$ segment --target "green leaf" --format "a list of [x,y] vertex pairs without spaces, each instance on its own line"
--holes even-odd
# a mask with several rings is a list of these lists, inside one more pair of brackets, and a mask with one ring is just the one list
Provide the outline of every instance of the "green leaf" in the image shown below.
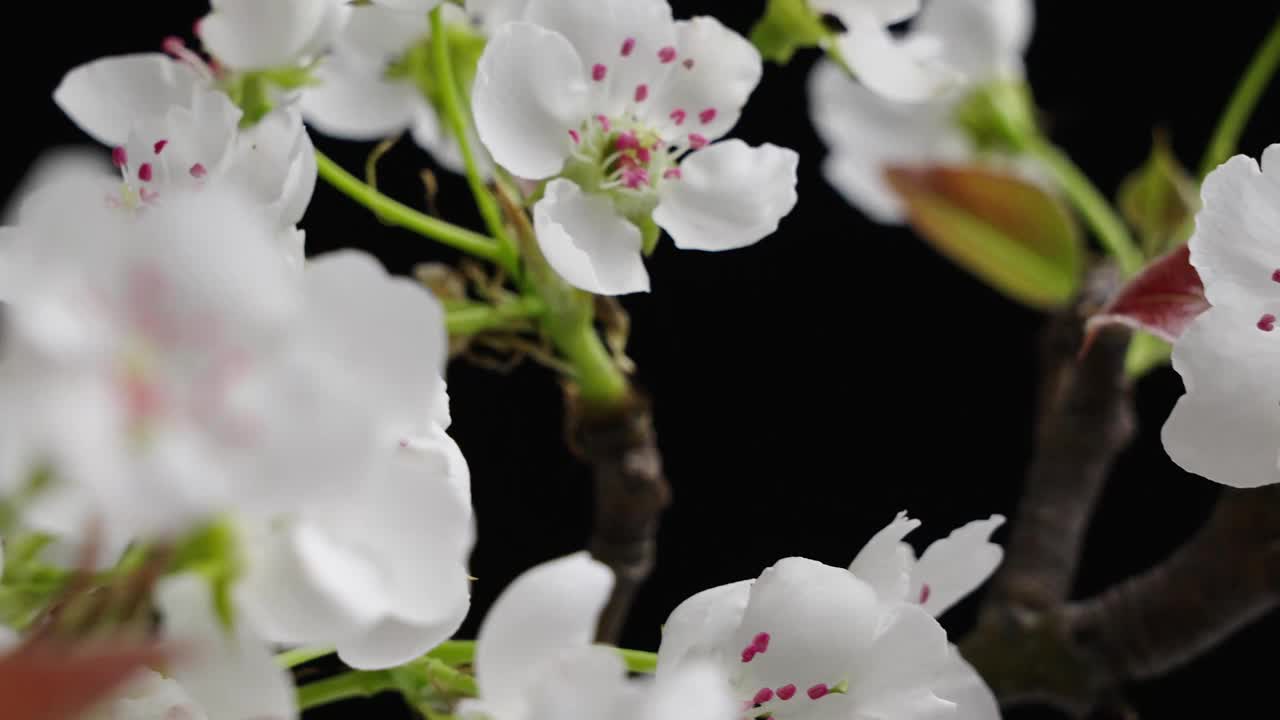
[[750,33],[750,39],[765,59],[780,64],[787,64],[798,49],[818,46],[833,34],[823,22],[821,16],[810,8],[806,0],[769,0],[764,16],[759,20]]
[[242,567],[238,534],[233,522],[219,519],[195,531],[179,542],[175,549],[170,573],[194,572],[200,574],[209,582],[215,609],[221,621],[228,627],[232,627],[234,611],[231,594],[232,586],[241,573]]
[[633,221],[640,228],[642,235],[642,249],[643,253],[646,257],[651,256],[658,244],[661,234],[661,230],[650,214]]
[[1057,199],[1033,184],[1016,177],[983,168],[959,166],[936,166],[924,168],[893,167],[886,170],[887,179],[907,207],[912,226],[938,251],[1012,299],[1037,309],[1055,309],[1069,304],[1076,295],[1082,280],[1085,260],[1082,239],[1073,218]]
[[1168,365],[1172,354],[1172,345],[1168,342],[1146,332],[1135,332],[1126,356],[1125,365],[1126,375],[1131,379],[1138,379],[1152,371]]
[[1144,254],[1149,258],[1158,257],[1188,239],[1194,228],[1194,218],[1200,207],[1198,184],[1175,157],[1164,134],[1158,133],[1155,138],[1150,156],[1144,164],[1125,179],[1119,191],[1119,207],[1126,220],[1139,236]]

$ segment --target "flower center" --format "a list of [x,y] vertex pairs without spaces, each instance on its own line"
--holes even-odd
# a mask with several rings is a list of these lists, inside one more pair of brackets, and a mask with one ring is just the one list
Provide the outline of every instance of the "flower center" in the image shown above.
[[[169,139],[159,138],[150,143],[149,157],[133,158],[126,146],[118,146],[112,149],[112,162],[122,174],[123,186],[120,198],[110,198],[111,203],[130,209],[136,209],[143,205],[152,203],[161,195],[157,188],[173,181],[168,175],[168,164],[160,162],[162,154],[169,145]],[[208,170],[203,163],[197,162],[186,168],[186,174],[191,178],[198,181],[207,176]],[[141,160],[136,166],[132,160]]]
[[[720,114],[718,108],[656,107],[654,102],[662,102],[648,83],[640,82],[624,89],[630,101],[620,114],[609,116],[601,114],[567,131],[572,153],[565,175],[588,191],[609,192],[623,204],[656,206],[656,189],[662,182],[682,179],[680,163],[685,155],[710,143],[703,127],[716,121]],[[698,66],[692,57],[681,58],[676,47],[645,48],[636,37],[627,37],[620,42],[617,64],[651,63],[661,66],[675,65],[669,72],[692,73]],[[601,84],[614,80],[614,67],[607,62],[597,62],[590,66],[589,75],[592,83]],[[681,79],[672,77],[667,82],[677,82]]]
[[[789,702],[798,696],[800,689],[794,682],[789,682],[777,687],[753,685],[745,672],[736,684],[739,690],[750,693],[747,699],[743,700],[741,707],[743,720],[769,720],[786,710],[793,707],[800,713],[804,711],[804,698],[798,698],[795,703]],[[742,649],[740,657],[743,664],[748,665],[769,651],[771,639],[770,633],[762,632],[755,635],[750,643]],[[843,680],[835,684],[817,683],[804,688],[804,695],[811,701],[817,701],[829,695],[847,693],[848,682]]]

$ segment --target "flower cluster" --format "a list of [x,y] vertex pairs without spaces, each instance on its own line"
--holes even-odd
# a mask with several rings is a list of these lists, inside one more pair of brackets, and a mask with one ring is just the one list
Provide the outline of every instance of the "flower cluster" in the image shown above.
[[[447,309],[423,284],[392,276],[363,251],[347,250],[308,257],[302,224],[322,168],[306,126],[346,139],[373,139],[407,130],[444,165],[469,174],[479,202],[492,184],[508,194],[507,223],[523,233],[508,267],[528,306],[581,313],[591,297],[649,290],[645,260],[664,230],[678,248],[716,251],[749,246],[772,234],[797,203],[797,153],[728,138],[763,74],[761,55],[746,39],[710,16],[676,21],[666,0],[470,0],[464,8],[431,0],[215,0],[196,28],[204,55],[171,38],[164,52],[104,58],[70,70],[52,96],[68,117],[109,151],[52,157],[34,171],[0,234],[0,293],[7,319],[0,355],[0,527],[12,547],[0,584],[29,576],[66,578],[78,570],[107,585],[138,568],[141,557],[166,557],[152,596],[159,624],[147,630],[176,648],[172,661],[143,671],[89,714],[93,720],[286,720],[303,710],[272,648],[331,647],[350,668],[380,672],[439,701],[439,688],[413,674],[442,661],[428,655],[457,632],[470,607],[469,555],[475,539],[467,459],[448,434]],[[968,524],[917,557],[903,538],[920,523],[903,515],[874,537],[846,570],[788,557],[752,580],[696,594],[671,613],[652,680],[632,680],[618,651],[591,642],[615,579],[609,568],[581,553],[538,566],[517,579],[491,609],[474,644],[474,687],[453,707],[461,717],[734,720],[741,718],[996,718],[995,700],[934,619],[992,574],[1002,554],[988,539],[1003,517]],[[838,47],[869,88],[898,99],[937,93],[967,77],[1012,70],[1007,55],[1026,40],[1020,4],[967,0],[931,5],[907,39],[892,38],[884,28],[916,13],[914,2],[832,2],[818,9],[838,15],[848,30]],[[3,620],[24,631],[51,595],[30,606],[0,605]],[[992,34],[959,39],[963,13],[980,13]],[[545,322],[584,328],[605,358],[590,313]],[[412,212],[360,184],[381,212]],[[455,64],[454,77],[440,78],[440,56]],[[71,557],[93,557],[94,567],[72,567]],[[418,217],[419,228],[448,225]]]

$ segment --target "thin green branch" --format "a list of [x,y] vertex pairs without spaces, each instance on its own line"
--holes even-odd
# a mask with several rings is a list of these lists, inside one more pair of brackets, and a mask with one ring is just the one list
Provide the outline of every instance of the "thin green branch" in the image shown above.
[[297,693],[299,710],[305,710],[348,699],[372,697],[383,692],[397,690],[399,686],[393,673],[385,670],[377,671],[352,671],[299,687]]
[[276,661],[282,668],[292,668],[310,661],[333,654],[336,650],[332,647],[302,647],[276,654]]
[[653,673],[657,670],[658,656],[654,653],[642,651],[617,648],[617,652],[624,660],[628,669],[633,672],[642,673]]
[[524,320],[537,319],[547,312],[547,304],[538,297],[522,297],[514,300],[496,305],[480,303],[467,303],[460,306],[449,307],[446,316],[446,323],[449,335],[473,335],[481,332],[506,328]]
[[518,250],[506,229],[499,206],[480,172],[470,140],[470,114],[464,110],[464,104],[457,80],[449,47],[448,35],[444,26],[443,7],[438,7],[431,12],[431,28],[432,64],[436,75],[439,97],[445,117],[459,147],[464,164],[466,177],[479,211],[491,235],[496,238],[501,250],[505,254],[507,267],[513,268],[518,260]]
[[372,211],[385,222],[429,238],[473,256],[510,268],[506,256],[494,240],[486,236],[427,215],[384,195],[345,170],[318,150],[316,154],[319,175],[336,189],[354,201]]
[[1081,215],[1103,247],[1116,261],[1125,276],[1135,274],[1144,264],[1144,257],[1127,226],[1106,198],[1067,154],[1041,137],[1027,137],[1022,143],[1023,149],[1041,161],[1042,166],[1050,172],[1068,199]]
[[1210,142],[1200,167],[1200,175],[1202,179],[1236,153],[1242,134],[1259,101],[1280,65],[1280,20],[1279,18],[1245,72],[1229,102]]

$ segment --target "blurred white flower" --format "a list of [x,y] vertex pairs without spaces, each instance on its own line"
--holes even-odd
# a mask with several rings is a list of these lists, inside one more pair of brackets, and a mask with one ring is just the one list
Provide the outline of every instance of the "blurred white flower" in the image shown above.
[[294,720],[298,715],[291,675],[277,664],[268,647],[244,618],[236,618],[233,629],[228,629],[214,611],[210,587],[196,575],[182,575],[163,580],[157,588],[157,605],[162,617],[163,636],[180,650],[166,676],[153,670],[145,671],[113,699],[92,712],[83,720]]
[[726,677],[711,663],[698,663],[650,681],[628,681],[624,664],[614,649],[591,644],[600,614],[613,586],[612,571],[583,552],[539,565],[517,578],[499,597],[482,624],[476,645],[475,668],[480,697],[460,704],[457,715],[464,718],[487,717],[496,720],[664,720],[673,716],[688,720],[737,720],[740,711],[727,691]]
[[10,490],[21,485],[36,467],[48,466],[56,478],[25,519],[39,529],[78,537],[94,517],[102,520],[108,548],[118,548],[137,534],[180,533],[211,513],[306,491],[305,477],[289,491],[283,469],[295,463],[280,440],[308,430],[261,390],[261,378],[274,361],[300,303],[296,274],[274,249],[274,229],[257,207],[231,188],[211,186],[199,192],[176,191],[140,212],[124,213],[111,206],[111,180],[83,167],[62,167],[28,197],[3,235],[8,325],[0,370],[0,393],[5,411],[0,417],[0,485]]
[[1017,80],[1022,75],[1022,55],[1031,37],[1032,7],[1028,0],[930,0],[903,39],[893,38],[880,23],[869,21],[872,5],[900,20],[914,13],[906,0],[825,0],[825,10],[838,16],[851,29],[838,45],[859,78],[855,80],[832,61],[819,62],[810,78],[811,119],[830,152],[823,165],[824,176],[845,198],[877,222],[896,225],[905,221],[905,210],[883,176],[887,167],[971,162],[979,154],[975,143],[960,125],[958,115],[961,104],[976,89],[995,82]]
[[952,654],[942,627],[920,607],[911,604],[882,602],[872,587],[848,571],[801,558],[787,558],[768,569],[757,580],[735,583],[698,593],[677,607],[665,624],[659,655],[659,675],[680,670],[688,661],[709,660],[719,663],[733,679],[732,687],[749,717],[769,715],[775,718],[890,717],[901,720],[942,716],[955,712],[954,704],[935,695],[934,684],[948,668]]
[[54,100],[73,121],[96,140],[112,147],[112,159],[124,178],[123,202],[130,206],[163,202],[166,193],[179,189],[197,188],[222,180],[237,183],[267,209],[279,227],[277,242],[289,258],[301,264],[304,236],[295,226],[305,213],[318,180],[313,147],[296,110],[285,106],[267,115],[251,128],[240,131],[241,111],[193,67],[158,53],[103,58],[70,70],[54,92]]
[[1276,333],[1280,304],[1280,172],[1280,145],[1273,145],[1263,153],[1261,165],[1249,157],[1236,156],[1210,174],[1202,187],[1203,208],[1196,217],[1196,230],[1190,241],[1191,262],[1198,272],[1211,308],[1198,317],[1174,344],[1173,366],[1182,377],[1186,390],[1163,428],[1162,439],[1169,456],[1182,468],[1231,487],[1250,488],[1280,482],[1280,394],[1271,382],[1280,370],[1280,333]]
[[[947,537],[934,542],[917,559],[913,548],[902,539],[921,525],[920,521],[911,519],[903,512],[872,538],[856,556],[848,570],[873,587],[881,602],[916,604],[936,618],[973,591],[989,578],[1003,560],[1003,548],[989,541],[990,535],[1006,521],[1003,516],[995,515],[985,520],[973,521],[955,530]],[[1000,717],[998,704],[986,682],[952,645],[948,663],[931,686],[937,695],[956,704],[955,718],[959,720],[995,720]]]
[[[256,71],[304,65],[313,60],[329,48],[347,21],[351,9],[347,0],[211,0],[211,12],[197,23],[197,32],[207,51],[224,67],[238,71]],[[391,4],[406,6],[411,4],[403,0]]]
[[344,660],[355,667],[392,667],[424,653],[457,631],[469,608],[468,557],[474,538],[467,463],[447,433],[448,401],[442,380],[446,343],[442,308],[424,288],[404,278],[392,278],[367,255],[344,251],[310,261],[304,275],[306,307],[299,334],[272,387],[279,397],[307,396],[324,387],[326,402],[341,406],[344,421],[357,418],[359,433],[317,437],[318,442],[332,443],[345,455],[329,458],[323,472],[344,492],[302,498],[295,510],[250,527],[246,576],[238,593],[273,641],[303,644],[334,644]]
[[[409,129],[415,142],[449,170],[461,173],[464,164],[456,141],[426,88],[434,84],[429,53],[430,31],[427,12],[416,6],[409,10],[385,3],[357,6],[330,54],[315,69],[318,84],[305,90],[299,102],[309,124],[326,135],[353,140],[373,140],[388,137]],[[443,7],[446,26],[457,31],[469,41],[483,42],[485,36],[506,18],[518,14],[528,0],[491,0],[468,3],[468,12],[479,6],[471,15],[452,3]],[[470,138],[483,173],[491,173],[491,162],[476,137]],[[471,92],[469,86],[462,88],[464,94]]]
[[982,680],[947,642],[945,632],[933,617],[976,587],[993,571],[1003,553],[986,539],[1003,520],[1000,516],[967,525],[929,547],[919,560],[901,539],[919,524],[902,515],[873,538],[846,571],[802,558],[785,558],[756,579],[730,584],[696,594],[677,607],[665,624],[659,655],[659,676],[692,661],[714,661],[726,668],[749,716],[769,715],[775,718],[888,717],[905,720],[943,716],[980,720],[999,718],[997,705]]
[[481,58],[472,95],[477,132],[496,163],[524,179],[552,179],[534,211],[539,244],[550,265],[568,282],[590,292],[613,295],[647,290],[650,282],[642,260],[643,235],[637,223],[657,222],[682,249],[723,250],[751,245],[771,233],[796,204],[796,153],[771,145],[754,148],[736,140],[710,145],[736,125],[742,108],[762,77],[760,54],[743,38],[708,16],[675,23],[666,0],[530,0],[521,20],[503,25],[494,35]]

